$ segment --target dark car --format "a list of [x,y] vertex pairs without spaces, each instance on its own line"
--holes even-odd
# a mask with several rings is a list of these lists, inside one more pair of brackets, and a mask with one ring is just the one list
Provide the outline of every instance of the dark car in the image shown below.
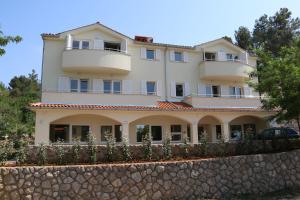
[[281,139],[290,138],[288,139],[295,138],[299,138],[299,133],[294,130],[295,129],[283,127],[279,127],[277,128],[271,128],[265,129],[260,133],[257,135],[257,139],[264,139],[268,140],[273,139]]

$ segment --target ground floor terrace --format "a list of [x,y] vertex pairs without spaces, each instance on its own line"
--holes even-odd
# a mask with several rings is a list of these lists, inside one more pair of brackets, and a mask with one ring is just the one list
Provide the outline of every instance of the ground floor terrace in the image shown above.
[[32,108],[36,113],[36,121],[35,144],[44,143],[52,143],[60,139],[67,143],[71,143],[78,139],[84,144],[87,140],[87,136],[90,132],[96,139],[97,144],[105,144],[107,135],[113,136],[117,143],[122,141],[125,137],[131,145],[137,144],[141,144],[143,135],[148,134],[152,137],[153,143],[161,144],[165,138],[170,138],[172,143],[181,143],[186,139],[191,143],[196,144],[205,138],[206,142],[217,142],[223,139],[226,141],[233,141],[242,139],[247,134],[255,134],[269,126],[267,119],[272,113],[255,109],[196,109],[174,104],[168,105],[161,105],[161,107],[131,106],[103,106],[63,104],[44,104],[38,103],[32,104]]

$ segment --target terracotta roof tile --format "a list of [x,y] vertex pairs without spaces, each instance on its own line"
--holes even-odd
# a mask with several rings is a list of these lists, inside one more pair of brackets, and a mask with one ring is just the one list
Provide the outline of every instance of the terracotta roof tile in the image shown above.
[[79,104],[70,104],[48,103],[33,103],[29,105],[33,109],[70,109],[93,110],[124,110],[129,111],[127,110],[138,111],[195,111],[201,111],[205,112],[209,111],[216,112],[259,112],[263,111],[262,109],[258,108],[195,108],[190,105],[183,102],[172,102],[160,101],[155,105],[144,106],[140,105],[101,105]]

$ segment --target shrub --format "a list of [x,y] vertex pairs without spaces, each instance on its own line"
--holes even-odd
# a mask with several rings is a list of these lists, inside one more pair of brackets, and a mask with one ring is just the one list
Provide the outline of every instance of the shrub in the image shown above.
[[89,158],[89,162],[92,163],[96,163],[97,161],[96,149],[96,145],[95,142],[96,144],[95,138],[90,132],[88,135],[87,146],[88,150],[87,148]]
[[64,164],[65,160],[65,150],[63,146],[63,140],[60,139],[59,138],[55,144],[52,144],[52,147],[54,151],[56,158],[55,156],[56,160],[56,162],[59,166],[60,165]]
[[123,160],[128,161],[132,159],[131,153],[129,147],[127,138],[122,138],[122,145],[121,147]]
[[168,138],[164,140],[163,143],[163,147],[162,145],[163,151],[163,155],[164,159],[168,159],[168,160],[172,158],[172,149],[171,142],[170,138]]
[[21,140],[19,142],[19,146],[17,150],[16,151],[16,160],[18,164],[22,164],[26,162],[27,160],[28,155],[28,151],[29,143],[27,138],[25,137],[26,138],[21,138]]
[[199,145],[200,149],[200,155],[203,156],[207,156],[208,152],[207,151],[207,145],[208,147],[206,137],[203,135],[201,135],[199,144],[200,146]]
[[0,141],[0,165],[3,165],[4,163],[5,162],[12,157],[15,152],[14,145],[15,144],[11,141],[7,139]]
[[189,138],[185,137],[183,141],[183,144],[180,146],[183,152],[183,157],[186,157],[184,158],[188,157],[189,153],[189,146],[188,141],[189,143]]
[[150,160],[152,159],[153,152],[152,147],[152,139],[150,135],[151,134],[145,134],[142,139],[142,146],[144,157],[145,159]]
[[42,143],[40,143],[37,150],[37,164],[40,165],[44,165],[46,163],[47,159],[47,147]]
[[226,155],[226,144],[223,136],[221,136],[221,137],[218,144],[218,150],[217,155],[222,157]]
[[113,158],[115,150],[115,139],[110,133],[106,133],[105,135],[106,141],[106,157],[108,161],[113,161]]
[[76,164],[78,164],[80,160],[80,155],[81,147],[79,138],[75,138],[73,143],[72,146],[72,161]]

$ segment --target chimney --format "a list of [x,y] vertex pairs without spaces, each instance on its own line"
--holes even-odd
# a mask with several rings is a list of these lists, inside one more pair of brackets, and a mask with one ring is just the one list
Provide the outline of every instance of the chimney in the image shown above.
[[149,43],[153,43],[153,38],[152,37],[142,36],[135,36],[135,41],[144,42]]

